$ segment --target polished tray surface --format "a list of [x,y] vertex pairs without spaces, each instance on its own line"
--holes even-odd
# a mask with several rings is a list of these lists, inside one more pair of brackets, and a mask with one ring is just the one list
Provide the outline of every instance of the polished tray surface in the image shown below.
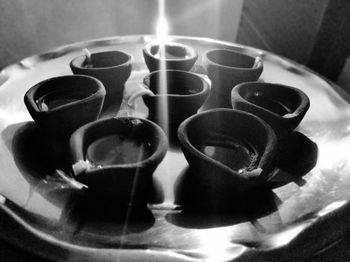
[[[350,108],[347,97],[339,88],[311,71],[291,61],[258,49],[210,39],[172,36],[173,40],[194,47],[200,56],[193,71],[203,74],[201,55],[208,49],[225,48],[261,55],[264,63],[264,70],[259,81],[278,83],[294,86],[304,91],[310,98],[311,107],[295,133],[296,143],[285,164],[290,170],[303,164],[312,163],[299,180],[261,192],[257,192],[244,202],[245,208],[234,211],[235,199],[229,200],[227,204],[233,206],[228,213],[214,210],[195,211],[190,208],[182,208],[189,202],[198,201],[198,206],[205,206],[205,199],[192,198],[191,193],[196,194],[185,184],[188,166],[180,148],[174,146],[169,149],[165,158],[154,173],[154,181],[157,186],[158,197],[145,209],[114,210],[113,203],[88,198],[79,184],[60,168],[63,159],[51,158],[47,145],[41,138],[40,132],[27,111],[23,102],[24,93],[32,86],[42,80],[56,76],[70,74],[69,62],[87,46],[92,52],[117,49],[133,55],[133,71],[126,85],[125,95],[131,94],[148,72],[143,59],[141,48],[155,36],[137,35],[87,41],[65,46],[44,54],[30,57],[3,69],[0,74],[0,237],[23,249],[44,257],[62,261],[90,260],[95,261],[201,261],[257,261],[298,261],[311,257],[342,239],[349,226],[350,210]],[[123,108],[120,114],[147,116],[147,108],[139,101],[135,111]],[[308,152],[309,147],[315,143],[317,147]]]

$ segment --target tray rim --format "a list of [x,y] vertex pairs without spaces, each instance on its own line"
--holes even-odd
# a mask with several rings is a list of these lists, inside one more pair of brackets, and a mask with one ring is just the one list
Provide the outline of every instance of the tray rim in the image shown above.
[[[57,239],[39,231],[18,216],[9,208],[4,205],[6,199],[0,202],[0,217],[4,216],[8,223],[15,223],[16,230],[30,237],[34,237],[34,245],[38,245],[46,244],[47,250],[43,253],[36,249],[31,248],[22,244],[21,248],[40,257],[48,258],[52,259],[52,255],[57,256],[53,259],[64,260],[67,257],[60,257],[59,250],[70,252],[74,260],[81,256],[85,256],[93,261],[103,259],[107,261],[115,261],[115,259],[123,257],[127,259],[145,259],[148,261],[155,261],[155,259],[162,261],[199,261],[203,259],[195,257],[192,257],[191,254],[181,253],[181,250],[174,250],[168,249],[164,250],[148,249],[95,248],[76,245]],[[61,51],[64,54],[74,49],[81,49],[81,46],[86,46],[97,42],[122,40],[124,39],[128,40],[140,38],[146,39],[155,37],[155,35],[148,34],[145,35],[139,34],[133,35],[122,35],[84,40],[57,47],[45,52],[26,57],[15,63],[10,64],[1,69],[0,74],[0,87],[15,73],[18,67],[21,68],[29,61],[49,57],[46,61],[55,58],[62,56],[60,55],[54,57],[51,55]],[[257,48],[241,44],[204,37],[197,37],[174,35],[170,35],[174,40],[179,39],[200,41],[251,50],[255,52],[260,52],[268,54],[273,57],[283,60],[322,79],[339,94],[338,95],[348,103],[350,103],[350,95],[346,91],[336,84],[309,68],[288,58]],[[270,261],[273,257],[278,258],[278,254],[282,251],[295,248],[290,244],[266,250],[256,250],[248,248],[240,255],[232,260],[246,256],[248,261],[254,261],[258,257],[264,261]],[[341,214],[346,214],[350,213],[350,201],[348,200],[341,206],[323,217],[318,218],[311,226],[313,228],[334,216],[337,217]],[[337,241],[341,241],[347,233],[343,232],[338,235]],[[14,243],[12,238],[2,238],[6,241],[18,246],[18,242]],[[305,237],[303,232],[291,241],[304,238]],[[323,252],[329,247],[326,246],[318,252]],[[5,81],[1,81],[1,77],[4,77]],[[309,226],[302,230],[309,230]],[[334,242],[328,244],[332,246]],[[348,230],[350,226],[345,227]],[[0,201],[2,196],[0,193]],[[279,261],[283,261],[281,257]]]
[[[320,78],[329,84],[346,102],[350,103],[350,94],[347,92],[337,84],[330,80],[314,70],[302,64],[284,56],[279,54],[276,54],[270,51],[261,49],[256,47],[241,44],[224,40],[215,39],[208,37],[195,36],[169,35],[170,39],[179,39],[201,41],[234,47],[251,50],[260,53],[265,53],[276,58],[278,58],[296,66]],[[18,66],[20,67],[24,64],[29,60],[33,59],[47,56],[52,59],[51,55],[56,53],[59,51],[69,51],[66,49],[80,49],[82,45],[84,47],[92,43],[108,41],[122,39],[142,38],[146,39],[148,38],[153,39],[157,36],[154,34],[131,34],[129,35],[119,35],[96,38],[79,41],[68,44],[61,45],[57,47],[50,49],[46,51],[30,55],[18,61],[5,66],[2,68],[0,68],[0,76],[3,75],[3,77],[9,78],[12,73],[9,74],[7,71],[12,71],[13,68]],[[0,81],[0,88],[4,82]],[[56,56],[56,58],[60,56]]]

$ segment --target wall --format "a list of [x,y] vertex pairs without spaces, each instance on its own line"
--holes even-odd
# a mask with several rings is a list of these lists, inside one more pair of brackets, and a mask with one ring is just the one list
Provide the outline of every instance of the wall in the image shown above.
[[239,31],[237,39],[239,43],[250,45],[266,50],[271,51],[299,62],[303,64],[307,62],[312,51],[313,45],[320,27],[325,9],[329,0],[245,0],[242,15],[241,25]]
[[349,66],[345,65],[346,60],[350,55],[350,0],[282,0],[245,0],[242,11],[242,17],[236,42],[253,46],[279,54],[301,63],[314,70],[331,80],[350,90],[350,85],[346,79],[349,79]]
[[[19,60],[30,55],[46,51],[58,46],[84,40],[109,36],[133,34],[146,34],[155,33],[155,26],[157,18],[157,0],[51,0],[0,0],[0,67]],[[238,28],[243,0],[166,0],[166,12],[169,20],[171,34],[209,37],[231,41],[235,40]]]

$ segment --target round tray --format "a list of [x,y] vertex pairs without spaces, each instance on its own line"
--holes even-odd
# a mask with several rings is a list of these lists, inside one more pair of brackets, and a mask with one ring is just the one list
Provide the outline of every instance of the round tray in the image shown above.
[[[200,261],[225,261],[230,260],[251,261],[296,261],[310,258],[343,238],[349,226],[350,208],[349,204],[350,194],[350,109],[346,96],[335,86],[309,70],[291,61],[258,49],[210,39],[172,36],[174,41],[189,45],[196,49],[200,56],[193,70],[203,74],[201,55],[207,50],[217,48],[227,48],[261,55],[264,63],[264,70],[259,81],[281,83],[302,89],[310,97],[311,107],[295,134],[298,139],[285,164],[289,169],[302,164],[304,173],[298,180],[263,192],[256,192],[246,203],[246,208],[234,211],[235,202],[230,200],[227,204],[233,206],[228,213],[214,210],[198,211],[183,208],[182,203],[186,203],[181,183],[187,172],[188,165],[180,149],[175,147],[170,148],[165,158],[154,174],[154,180],[164,197],[142,210],[136,210],[132,207],[126,210],[113,210],[113,203],[101,202],[86,198],[80,185],[62,171],[56,161],[52,161],[38,130],[27,111],[23,102],[24,93],[33,85],[49,77],[70,74],[69,61],[82,53],[82,48],[89,48],[92,52],[116,49],[130,53],[134,58],[133,71],[126,85],[126,93],[131,93],[148,72],[143,60],[142,48],[148,42],[155,37],[138,35],[94,40],[65,46],[44,54],[30,57],[3,69],[0,74],[0,237],[10,243],[43,257],[61,261],[89,260],[94,261]],[[146,116],[145,106],[139,101],[136,111],[124,112]],[[198,202],[198,206],[205,206],[205,202]],[[191,190],[186,199],[191,200]],[[318,145],[310,151],[310,145],[314,145]]]

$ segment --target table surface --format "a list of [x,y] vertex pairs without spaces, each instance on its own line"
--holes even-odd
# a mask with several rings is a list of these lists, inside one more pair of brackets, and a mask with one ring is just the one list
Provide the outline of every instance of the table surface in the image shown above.
[[[291,139],[295,145],[286,149],[288,158],[282,166],[284,173],[297,174],[299,180],[262,192],[258,192],[244,203],[246,208],[223,213],[212,210],[200,212],[185,208],[187,203],[203,205],[204,201],[195,197],[184,182],[188,173],[188,165],[180,149],[176,146],[170,147],[165,158],[154,173],[154,181],[159,187],[156,200],[145,209],[114,210],[113,203],[100,202],[86,195],[80,184],[75,182],[62,166],[63,157],[52,153],[28,113],[23,102],[24,93],[32,86],[42,80],[55,76],[70,74],[69,61],[82,53],[83,48],[89,48],[92,52],[117,49],[130,53],[134,60],[132,73],[126,84],[126,93],[132,93],[148,72],[142,57],[142,48],[148,42],[155,39],[152,35],[136,35],[87,41],[58,48],[48,53],[30,57],[3,69],[0,73],[0,234],[2,239],[21,249],[43,257],[64,261],[83,259],[94,261],[136,260],[151,261],[236,261],[297,261],[309,258],[344,239],[349,226],[350,210],[350,171],[350,109],[347,96],[336,86],[304,67],[286,59],[264,51],[231,43],[202,38],[172,36],[173,40],[194,47],[200,56],[193,70],[198,73],[203,73],[201,57],[205,51],[216,48],[226,48],[262,56],[264,69],[259,81],[278,83],[294,86],[304,91],[310,98],[311,107]],[[141,100],[135,110],[127,113],[147,117],[147,111]],[[234,199],[230,199],[227,204],[234,207]]]

